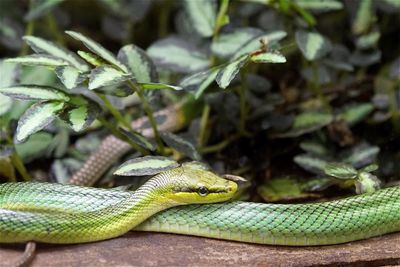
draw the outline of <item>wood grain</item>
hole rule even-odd
[[[336,266],[341,265],[364,266],[400,265],[400,233],[393,234],[361,241],[339,245],[315,247],[280,247],[256,245],[195,237],[155,233],[131,232],[123,236],[115,239],[95,243],[74,245],[53,245],[39,244],[37,247],[38,253],[31,266],[69,266],[73,267],[88,266],[104,267],[115,266],[224,266],[230,265],[251,266]],[[0,245],[0,266],[10,266],[21,254],[23,250],[23,245]]]

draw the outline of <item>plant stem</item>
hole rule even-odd
[[[214,153],[215,152],[220,151],[226,147],[233,141],[239,137],[238,135],[233,135],[218,143],[210,146],[204,147],[203,147],[199,149],[202,154]]]
[[[224,24],[224,19],[228,10],[229,4],[229,0],[221,0],[221,2],[217,17],[215,21],[214,34],[213,32],[212,44],[217,41],[219,37],[219,33],[221,28]],[[210,58],[211,66],[215,66],[217,63],[217,59],[214,54],[211,54]]]
[[[152,109],[149,103],[145,97],[144,97],[142,89],[139,85],[134,84],[131,80],[128,80],[128,84],[132,89],[132,90],[138,94],[139,99],[140,99],[143,106],[143,108],[148,118],[154,133],[154,137],[157,143],[159,152],[162,154],[164,153],[164,146],[160,137],[159,130],[158,132],[157,124],[154,118]]]
[[[25,35],[33,35],[35,25],[35,21],[33,20],[31,20],[27,25],[25,31]],[[28,54],[29,47],[28,46],[26,42],[24,42],[21,48],[20,55],[20,56],[24,56]]]
[[[200,124],[200,129],[198,139],[198,146],[201,147],[206,143],[206,137],[208,122],[210,114],[210,105],[206,104],[205,104],[203,108]]]
[[[58,25],[52,13],[49,13],[46,18],[48,26],[48,27],[50,31],[57,41],[57,43],[61,45],[61,46],[65,46],[65,44],[63,36],[60,32]]]
[[[118,129],[117,127],[116,127],[111,123],[107,121],[104,117],[100,116],[97,118],[101,123],[101,124],[111,131],[113,135],[122,140],[130,144],[134,149],[138,151],[142,154],[144,155],[148,155],[149,153],[149,152],[132,141],[128,138],[123,135]]]
[[[110,112],[116,120],[131,131],[137,133],[132,128],[129,122],[126,121],[120,112],[116,109],[115,108],[105,95],[100,93],[96,93],[101,99],[103,102],[105,106]]]
[[[312,77],[312,86],[311,86],[314,92],[318,97],[319,100],[321,101],[324,108],[326,112],[330,113],[333,111],[332,110],[321,88],[318,75],[318,69],[316,61],[311,63]]]
[[[229,0],[221,0],[220,8],[219,9],[215,24],[214,33],[214,38],[218,38],[218,35],[221,27],[225,25],[226,21],[224,21],[225,18],[228,10],[229,4]]]
[[[165,1],[163,1],[159,4],[161,4],[160,12],[158,18],[158,37],[161,38],[165,37],[166,36],[168,32],[168,28],[171,8],[171,1],[167,0]]]
[[[133,129],[129,122],[127,122],[120,112],[117,109],[116,110],[112,104],[105,95],[100,93],[96,93],[102,100],[104,104],[106,107],[117,121],[127,128],[132,133],[140,135],[140,133],[139,133]],[[109,123],[104,119],[100,120],[104,126],[105,126],[115,135],[119,138],[123,140],[128,142],[133,148],[139,151],[143,154],[149,154],[149,152],[136,144],[133,142],[128,138],[124,138],[124,135],[113,125]]]
[[[22,177],[24,181],[31,181],[32,179],[24,165],[22,160],[18,153],[17,152],[14,144],[12,139],[8,136],[6,137],[8,143],[13,146],[14,151],[10,158],[12,163],[14,166],[18,171]]]
[[[25,181],[31,181],[32,179],[24,165],[22,160],[18,154],[17,152],[14,152],[11,157],[11,161],[12,163],[16,168],[24,180]]]

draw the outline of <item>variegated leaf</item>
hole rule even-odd
[[[107,65],[107,62],[100,57],[92,53],[84,51],[77,51],[78,55],[90,64],[97,67],[97,66],[106,65]]]
[[[70,64],[70,63],[60,58],[59,58],[52,56],[41,54],[35,54],[31,55],[21,57],[6,59],[5,62],[18,63],[26,65],[38,66],[50,66],[48,67],[66,66]]]
[[[174,71],[182,73],[191,73],[199,71],[205,69],[210,65],[209,60],[207,55],[197,48],[191,44],[181,39],[174,37],[170,37],[165,39],[160,40],[150,46],[147,51],[150,57],[153,59],[157,66],[165,69],[170,71]]]
[[[209,70],[194,74],[184,78],[180,83],[180,87],[181,86],[186,90],[195,92],[195,98],[199,98],[208,87],[215,79],[218,73],[219,69],[218,67],[214,67],[216,68],[209,69]]]
[[[89,84],[88,88],[91,90],[101,87],[117,84],[130,78],[130,76],[110,66],[101,66],[92,70],[90,75]]]
[[[51,0],[45,1],[37,0],[35,1],[30,1],[30,5],[29,12],[28,11],[24,18],[25,21],[29,21],[42,17],[50,12],[51,10],[64,1],[65,0]]]
[[[220,88],[221,88],[225,89],[237,75],[242,67],[248,62],[249,57],[248,55],[244,55],[239,58],[228,64],[224,67],[220,69],[216,77],[216,80]]]
[[[325,11],[338,10],[343,9],[343,3],[337,0],[295,0],[295,3],[301,7],[308,10],[313,10],[321,12],[321,11]]]
[[[133,75],[136,81],[140,83],[145,83],[158,82],[158,75],[156,67],[151,59],[144,50],[132,44],[122,47],[118,54],[117,58],[128,67],[129,70]]]
[[[82,74],[81,74],[79,70],[73,67],[69,66],[60,66],[55,69],[55,72],[57,76],[67,89],[72,89],[76,87],[82,82],[84,81],[86,77]]]
[[[218,36],[220,37],[212,43],[211,48],[212,51],[215,55],[226,58],[232,55],[247,43],[255,38],[263,35],[263,31],[259,29],[255,28],[239,28],[232,31],[233,32],[222,33]]]
[[[356,169],[350,165],[342,163],[329,163],[324,167],[324,171],[326,175],[332,176],[339,179],[354,179],[357,175],[358,173]]]
[[[295,117],[294,122],[290,130],[284,133],[274,135],[277,137],[294,137],[309,133],[322,128],[326,126],[332,122],[334,118],[332,114],[323,112],[313,111],[307,111],[299,114]]]
[[[23,38],[33,50],[37,53],[44,53],[64,60],[68,62],[73,66],[82,71],[89,71],[89,66],[77,56],[77,55],[66,49],[57,45],[54,43],[35,36],[24,36]]]
[[[156,156],[146,156],[144,157],[136,158],[129,160],[121,165],[114,173],[116,175],[131,176],[154,175],[167,170],[178,167],[180,165],[175,161],[166,157]]]
[[[270,52],[260,53],[253,55],[250,56],[250,60],[255,63],[284,63],[286,62],[286,58],[283,55],[276,51],[272,52]]]
[[[319,156],[314,156],[307,154],[302,154],[294,157],[294,162],[304,169],[308,171],[319,175],[323,175],[325,171],[323,171],[325,167],[328,163],[326,160]]]
[[[172,133],[166,132],[160,134],[164,142],[170,147],[182,153],[190,158],[194,160],[200,160],[201,158],[200,154],[198,152],[192,143],[181,137]]]
[[[79,132],[85,129],[90,126],[100,111],[100,109],[96,104],[92,103],[92,104],[83,105],[68,111],[68,118],[67,122],[75,132]]]
[[[90,50],[105,60],[113,65],[117,66],[118,68],[127,73],[128,73],[128,71],[127,67],[118,60],[110,51],[106,49],[101,45],[90,38],[87,37],[80,33],[72,31],[66,31],[66,33],[75,39],[80,41]]]
[[[283,31],[274,31],[254,38],[249,41],[244,45],[240,48],[236,52],[233,57],[234,59],[238,58],[243,55],[246,54],[250,53],[260,48],[260,40],[264,40],[262,41],[268,46],[269,46],[276,43],[287,36],[287,33]]]
[[[302,53],[307,60],[312,61],[321,58],[327,54],[331,50],[332,46],[329,40],[320,34],[316,32],[297,31],[295,35],[296,42]]]
[[[152,90],[165,89],[182,90],[182,87],[178,86],[174,86],[166,84],[160,83],[139,83],[142,88],[146,90]]]
[[[147,140],[147,138],[142,135],[138,133],[134,133],[126,130],[123,128],[119,128],[122,133],[128,138],[136,144],[139,145],[139,146],[151,151],[155,151],[156,147],[154,145],[151,141]]]
[[[209,37],[213,35],[217,13],[217,4],[215,0],[184,0],[184,6],[192,25],[198,34],[203,37]]]
[[[355,168],[359,168],[375,162],[378,154],[380,152],[380,148],[377,146],[371,146],[365,143],[361,143],[361,144],[352,148],[351,152],[343,157],[342,156],[342,161],[351,165],[355,167]]]
[[[68,95],[62,91],[53,87],[37,85],[16,85],[7,87],[3,88],[0,88],[0,93],[15,99],[24,100],[52,100],[67,101],[70,99]]]
[[[9,111],[12,106],[12,102],[13,103],[11,98],[0,94],[0,115],[2,115]]]
[[[63,109],[64,103],[56,102],[40,102],[33,105],[28,109],[25,112],[19,119],[17,129],[16,128],[15,141],[17,143],[21,143],[30,135],[41,130],[52,122],[56,116],[57,113]]]

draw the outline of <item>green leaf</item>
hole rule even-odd
[[[286,62],[286,58],[280,53],[276,51],[272,52],[270,52],[260,53],[253,55],[250,56],[250,60],[255,63],[284,63]]]
[[[210,85],[215,79],[218,73],[219,69],[220,68],[216,67],[202,72],[196,73],[194,74],[184,78],[180,83],[180,87],[181,85],[185,90],[190,91],[194,91],[195,93],[195,97],[197,100]]]
[[[201,159],[200,155],[192,143],[181,137],[172,133],[166,132],[162,133],[161,132],[161,137],[166,144],[170,147],[182,153],[187,156],[193,160],[197,160],[197,161]]]
[[[358,171],[361,172],[369,172],[367,173],[375,171],[380,167],[376,164],[371,164],[369,165],[368,165],[360,170]]]
[[[38,18],[43,16],[47,14],[55,7],[64,1],[65,0],[31,0],[31,7],[28,13],[26,14],[24,18],[26,21],[30,21]]]
[[[11,98],[0,94],[0,115],[2,115],[9,111],[11,109],[12,105],[13,102]]]
[[[339,179],[353,179],[357,177],[358,173],[356,169],[350,165],[342,163],[329,163],[325,166],[324,170],[325,174]]]
[[[341,161],[345,162],[357,168],[370,164],[376,161],[376,158],[380,150],[381,149],[377,146],[371,146],[364,143],[352,148],[351,152],[347,155],[341,158]]]
[[[120,131],[128,138],[136,144],[139,145],[139,146],[151,151],[155,151],[156,149],[155,145],[142,135],[141,134],[128,131],[123,128],[119,128]]]
[[[216,82],[218,83],[219,87],[225,89],[237,75],[242,67],[247,63],[249,59],[249,55],[243,55],[243,56],[226,65],[226,66],[220,69],[216,77]]]
[[[295,3],[302,8],[309,10],[322,12],[320,11],[327,11],[338,10],[343,9],[343,3],[337,0],[295,0]]]
[[[58,112],[64,107],[64,103],[54,102],[41,102],[33,105],[28,109],[24,113],[19,120],[15,136],[15,143],[20,143],[24,141],[30,135],[39,131],[51,123],[55,118]]]
[[[301,31],[296,31],[295,35],[297,44],[304,56],[307,60],[312,61],[319,59],[329,53],[332,47],[330,41],[320,34],[316,32],[308,32],[300,30]]]
[[[268,33],[260,36],[258,36],[252,39],[243,46],[237,50],[233,57],[234,59],[241,57],[242,55],[251,53],[259,49],[260,47],[260,40],[262,40],[269,46],[271,46],[275,44],[280,40],[287,36],[287,33],[283,31],[276,31]]]
[[[4,60],[0,60],[0,88],[9,86],[16,83],[14,82],[16,82],[18,75],[19,77],[18,72],[19,68],[17,64],[9,63],[5,63],[5,61]],[[0,94],[0,115],[2,115],[6,113],[11,109],[13,102],[13,100],[9,97],[5,95]]]
[[[15,84],[17,80],[19,77],[19,71],[20,67],[18,64],[10,63],[6,63],[5,60],[0,60],[0,75],[1,73],[0,80],[0,88],[9,86]]]
[[[72,31],[66,31],[66,33],[75,39],[80,41],[90,50],[105,60],[113,65],[117,66],[120,69],[126,73],[128,73],[128,71],[127,67],[116,58],[110,51],[106,49],[98,43],[80,33]]]
[[[15,99],[24,100],[54,100],[67,101],[70,99],[68,95],[62,91],[53,87],[36,85],[16,85],[7,87],[3,88],[0,88],[0,93]]]
[[[325,156],[329,155],[329,150],[322,144],[318,142],[314,141],[304,141],[300,143],[300,147],[305,151],[314,155],[321,156]]]
[[[219,36],[213,43],[212,41],[211,49],[214,54],[220,57],[226,58],[232,55],[247,43],[255,38],[263,35],[263,31],[255,28],[239,28],[232,31],[233,32],[221,33]]]
[[[41,54],[34,54],[32,55],[14,58],[12,58],[5,60],[5,62],[18,63],[26,65],[38,66],[46,66],[50,67],[65,66],[69,65],[70,63],[62,59],[47,55]]]
[[[371,24],[373,23],[374,19],[372,0],[359,0],[354,3],[357,5],[357,9],[354,20],[353,19],[352,25],[352,29],[353,33],[357,34],[361,34],[367,32]]]
[[[302,154],[295,157],[294,158],[294,162],[304,169],[312,173],[314,173],[320,175],[324,173],[323,171],[325,167],[328,162],[321,157],[319,156],[314,156],[306,154]]]
[[[166,157],[156,156],[144,156],[146,157],[135,158],[127,161],[120,166],[114,173],[116,175],[131,176],[154,175],[167,170],[178,167],[180,165],[175,161]]]
[[[154,61],[157,66],[164,69],[181,73],[191,73],[200,71],[208,67],[210,63],[207,55],[200,50],[189,43],[181,39],[174,37],[168,37],[170,38],[163,39],[156,42],[149,47],[147,51],[149,55]]]
[[[213,35],[214,31],[217,12],[217,5],[215,0],[185,0],[184,3],[185,10],[192,25],[195,30],[200,36],[205,37],[209,37]]]
[[[57,76],[67,89],[72,89],[76,87],[86,79],[85,75],[81,75],[80,71],[77,69],[73,67],[69,66],[60,66],[55,69],[55,72]]]
[[[278,177],[273,179],[272,179],[256,189],[258,193],[265,201],[270,202],[284,201],[295,200],[299,200],[307,198],[315,198],[320,195],[313,193],[304,192],[305,183],[303,183],[296,179],[292,177]]]
[[[387,3],[393,7],[398,8],[400,8],[400,1],[396,0],[382,0]]]
[[[101,87],[117,84],[129,79],[131,75],[128,75],[110,66],[101,66],[92,70],[90,74],[89,84],[88,88],[91,90]]]
[[[37,53],[44,53],[64,60],[68,62],[73,66],[82,71],[88,71],[90,67],[75,54],[68,50],[64,48],[59,46],[52,42],[44,40],[44,39],[32,36],[24,36],[23,38],[32,49]]]
[[[381,35],[380,32],[376,31],[360,36],[356,41],[356,46],[360,49],[368,49],[376,47],[378,43],[379,39]]]
[[[345,121],[350,125],[352,125],[356,124],[366,118],[368,114],[370,114],[374,109],[374,108],[373,104],[367,103],[361,103],[363,104],[358,104],[349,108],[348,108],[343,112],[338,115],[338,119],[342,119]]]
[[[25,162],[29,162],[35,159],[43,157],[52,141],[53,137],[51,134],[44,132],[40,132],[38,133],[32,134],[28,140],[26,142],[18,144],[15,147],[18,154],[23,160]]]
[[[289,131],[275,136],[280,137],[294,137],[298,136],[315,131],[324,127],[329,124],[333,121],[333,116],[327,113],[314,111],[307,111],[296,116],[293,125]]]
[[[118,54],[117,58],[124,64],[125,64],[133,75],[136,81],[140,83],[149,83],[158,81],[158,75],[156,67],[151,59],[144,50],[132,44],[122,47]]]
[[[174,86],[166,84],[160,83],[139,83],[139,84],[143,89],[147,90],[151,90],[168,89],[178,90],[177,91],[184,89],[182,87],[178,86]]]

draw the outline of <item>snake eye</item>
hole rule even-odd
[[[199,186],[198,193],[200,196],[206,196],[208,193],[208,189],[206,187],[202,186],[200,188]]]

